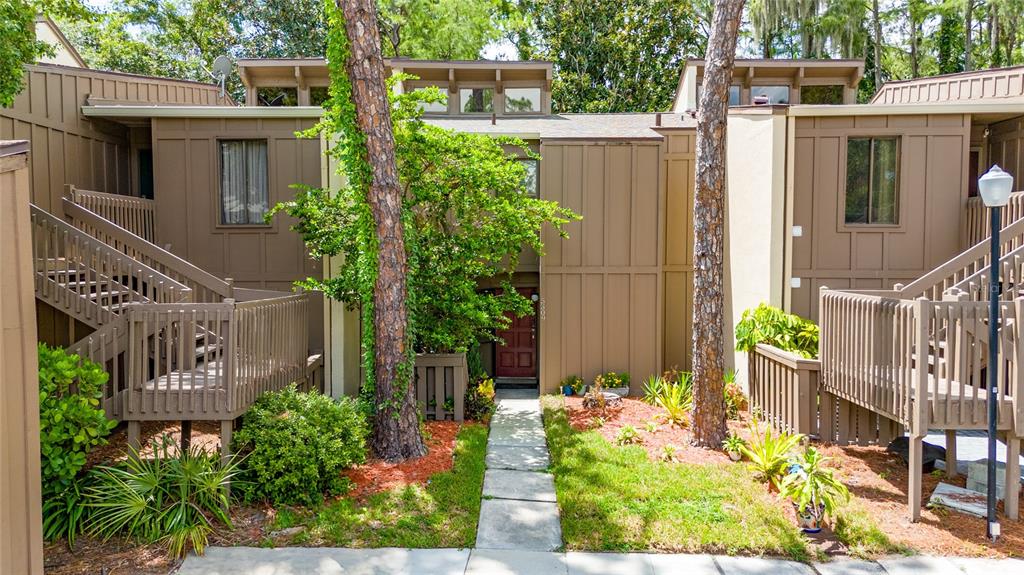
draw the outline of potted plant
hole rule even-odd
[[[587,390],[587,386],[584,381],[581,377],[576,377],[572,384],[573,393],[576,395],[583,396]]]
[[[599,384],[605,391],[616,394],[621,397],[625,397],[629,392],[630,377],[628,373],[624,372],[619,373],[611,371],[598,375],[595,379],[595,384]]]
[[[723,448],[727,453],[732,461],[740,461],[742,458],[742,449],[747,445],[746,441],[734,433],[731,433],[722,443]]]
[[[797,512],[799,526],[806,534],[819,532],[826,519],[834,517],[839,504],[849,501],[849,492],[845,485],[835,478],[833,471],[823,464],[830,460],[813,447],[808,447],[801,456],[794,459],[790,474],[783,479],[781,491],[784,496],[792,500]]]
[[[576,375],[569,375],[560,382],[560,386],[563,394],[566,396],[572,396],[574,393],[581,394],[584,385],[582,378]]]

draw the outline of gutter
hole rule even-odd
[[[788,108],[788,115],[792,117],[858,116],[877,115],[915,115],[938,114],[1006,114],[1019,115],[1024,114],[1024,101],[1014,100],[1003,103],[930,103],[900,104],[881,105],[873,104],[831,105],[793,105]]]
[[[319,119],[324,111],[320,106],[267,107],[259,106],[187,106],[165,105],[85,105],[80,108],[84,117],[115,118],[304,118]]]

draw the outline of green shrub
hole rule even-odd
[[[641,443],[641,439],[636,429],[631,425],[626,424],[617,432],[615,441],[619,445],[636,444]]]
[[[117,423],[108,419],[100,405],[104,386],[108,377],[100,365],[67,353],[63,350],[40,344],[38,349],[40,426],[41,475],[45,493],[59,493],[71,486],[79,472],[86,465],[87,454],[95,447],[106,443],[106,437]]]
[[[244,416],[241,430],[235,435],[235,450],[246,457],[241,467],[242,491],[247,501],[269,501],[275,504],[317,504],[324,494],[335,495],[344,491],[346,483],[340,474],[342,470],[365,460],[368,429],[365,417],[354,399],[346,398],[337,401],[318,393],[299,393],[294,385],[282,391],[265,394],[257,400]]]
[[[782,433],[775,435],[772,431],[770,425],[766,425],[762,434],[755,423],[751,423],[751,439],[748,445],[740,447],[740,452],[751,461],[751,466],[758,477],[775,488],[780,488],[781,481],[788,467],[790,454],[802,440],[804,436],[800,434],[791,434]]]
[[[652,405],[657,405],[657,398],[662,394],[665,387],[669,385],[663,377],[655,376],[650,376],[643,384],[643,401]]]
[[[785,312],[778,308],[762,303],[757,308],[745,310],[735,330],[736,346],[737,351],[751,352],[759,342],[768,344],[786,351],[796,353],[807,358],[816,358],[818,353],[819,327],[813,322]]]
[[[40,344],[38,348],[41,471],[43,507],[43,534],[48,541],[66,537],[69,546],[73,546],[76,535],[80,533],[88,512],[83,503],[80,474],[87,461],[87,455],[95,447],[106,443],[106,437],[117,424],[106,417],[100,403],[108,376],[98,364],[67,353],[63,350]]]
[[[815,447],[808,447],[802,456],[793,459],[794,471],[785,477],[781,485],[781,493],[796,504],[800,513],[810,513],[818,522],[822,522],[828,517],[835,517],[840,504],[849,502],[850,496],[847,487],[834,477],[834,472],[824,465],[830,458],[824,456]]]
[[[222,465],[219,454],[209,454],[196,447],[182,452],[166,434],[161,442],[154,441],[154,459],[143,459],[134,449],[123,464],[113,467],[97,467],[93,472],[95,484],[86,489],[87,503],[91,509],[88,531],[107,539],[117,534],[139,539],[147,543],[164,542],[171,556],[182,557],[191,549],[202,555],[215,521],[230,528],[228,484],[238,469],[234,460]]]
[[[743,392],[741,387],[736,383],[735,372],[730,370],[725,373],[723,392],[728,420],[738,420],[742,411],[747,411],[749,404],[748,399]]]
[[[599,375],[595,377],[595,384],[599,384],[604,388],[608,388],[629,387],[630,383],[630,375],[625,372],[618,373],[611,371]]]
[[[688,425],[689,415],[693,407],[692,385],[681,383],[676,384],[668,384],[663,387],[661,392],[656,398],[656,404],[666,411],[662,415],[666,422],[674,425],[683,426]]]
[[[495,391],[493,378],[483,377],[474,385],[469,386],[466,392],[464,404],[465,416],[468,420],[483,421],[493,414],[496,407],[495,400]]]

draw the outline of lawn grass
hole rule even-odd
[[[785,556],[802,561],[810,561],[812,552],[797,528],[780,512],[779,505],[742,465],[720,464],[698,465],[650,461],[645,450],[638,446],[615,447],[595,431],[577,432],[572,430],[567,420],[562,397],[546,396],[541,400],[561,516],[563,537],[567,548],[573,550],[614,551],[652,550],[678,552],[704,552]]]
[[[316,510],[280,509],[275,520],[274,530],[303,525],[308,528],[290,543],[350,547],[394,547],[433,548],[472,547],[475,541],[480,508],[488,430],[483,425],[464,425],[457,435],[454,466],[451,470],[434,475],[426,486],[414,485],[373,495],[361,504],[345,497],[329,502]]]

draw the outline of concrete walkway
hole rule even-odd
[[[284,548],[272,549],[237,547],[233,548],[209,548],[203,559],[189,555],[177,575],[686,575],[1021,575],[1024,571],[1024,561],[944,558],[923,556],[891,558],[877,562],[843,561],[810,565],[775,559],[700,555],[589,553],[571,552],[567,553],[485,549],[395,549]]]
[[[491,421],[486,460],[482,502],[477,534],[476,547],[481,550],[553,551],[562,548],[559,512],[556,501],[553,476],[545,471],[550,463],[537,392],[530,390],[499,390],[497,398],[498,407]]]

